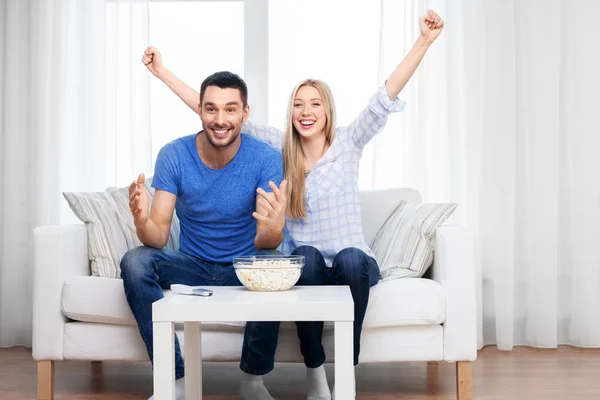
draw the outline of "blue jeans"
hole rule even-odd
[[[334,258],[331,269],[327,267],[323,255],[315,248],[311,246],[300,246],[294,250],[293,255],[303,255],[305,259],[305,265],[297,285],[349,285],[354,302],[354,365],[358,364],[360,349],[360,337],[369,297],[370,287],[374,285],[379,281],[380,273],[379,267],[376,261],[361,250],[356,248],[346,248],[339,252]],[[242,365],[242,369],[249,373],[261,375],[273,370],[275,352],[278,340],[279,322],[249,322],[246,326],[243,354],[253,351],[249,348],[253,346],[258,350],[253,354],[253,360],[260,360],[253,364],[260,368],[254,369],[248,365]],[[316,322],[296,322],[301,349],[305,365],[310,368],[320,367],[325,361],[325,353],[322,344],[323,322]]]
[[[123,280],[126,298],[137,322],[141,337],[145,343],[151,362],[153,358],[153,340],[152,303],[164,297],[162,289],[169,289],[171,284],[175,283],[193,286],[242,286],[231,263],[213,263],[186,254],[181,252],[167,249],[158,250],[150,247],[143,246],[128,251],[121,260],[121,276]],[[263,356],[260,347],[261,341],[248,345],[244,343],[247,355],[242,354],[242,363],[252,370],[261,368]],[[182,378],[184,374],[184,364],[181,354],[179,342],[175,336],[175,347],[176,379]],[[278,252],[266,250],[257,254],[281,254]]]

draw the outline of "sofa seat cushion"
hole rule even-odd
[[[395,326],[420,325],[434,325],[441,324],[445,317],[445,297],[442,287],[436,282],[428,279],[414,278],[406,278],[387,281],[381,281],[371,289],[368,307],[364,323],[364,328],[373,328]],[[123,283],[121,279],[107,278],[92,276],[74,276],[67,279],[64,284],[62,298],[62,311],[65,316],[76,321],[124,325],[137,325],[124,295]],[[233,322],[205,323],[211,325],[243,326],[244,322]],[[284,323],[284,327],[293,328],[293,323]],[[175,295],[166,289],[165,296]],[[328,329],[333,324],[327,323]]]
[[[364,328],[371,328],[399,326],[432,325],[437,325],[444,322],[446,308],[444,291],[441,285],[433,280],[421,278],[404,278],[385,281],[381,281],[371,288],[367,310],[364,322]]]
[[[136,322],[125,297],[123,283],[121,279],[92,276],[72,276],[65,281],[63,289],[61,306],[64,316],[76,321],[136,326]],[[243,322],[227,322],[218,324],[233,326],[244,326]],[[167,297],[174,295],[170,290],[165,290],[163,294]]]

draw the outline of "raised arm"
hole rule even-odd
[[[140,174],[137,180],[132,182],[129,188],[130,202],[130,209],[134,218],[137,236],[144,245],[158,249],[162,249],[168,242],[170,228],[176,201],[176,196],[168,192],[160,190],[155,191],[150,213],[148,213],[149,201],[144,185],[144,174]]]
[[[386,88],[389,99],[394,100],[402,90],[413,75],[426,53],[431,44],[434,42],[441,32],[444,26],[444,22],[434,10],[428,10],[419,20],[420,34],[412,48],[386,81]]]
[[[198,112],[197,107],[199,103],[199,93],[180,79],[163,64],[162,57],[160,51],[154,47],[150,46],[143,53],[142,61],[151,73],[166,85],[190,108],[196,113]],[[270,126],[262,125],[257,125],[248,120],[242,127],[242,132],[246,133],[270,144],[281,151],[283,146],[283,133],[278,129]]]
[[[242,132],[246,133],[261,140],[270,144],[281,152],[283,148],[284,136],[283,132],[276,128],[266,125],[258,125],[248,120],[243,124],[242,128]]]
[[[399,94],[413,75],[429,47],[441,33],[445,22],[434,11],[430,10],[419,19],[420,34],[412,48],[386,81],[385,85],[371,98],[368,105],[348,128],[355,146],[361,149],[386,126],[388,115],[393,112],[398,112],[403,110],[405,103],[397,98]]]
[[[163,64],[161,53],[155,47],[149,46],[144,52],[142,60],[150,72],[164,83],[189,107],[196,113],[199,102],[199,93],[180,79]]]

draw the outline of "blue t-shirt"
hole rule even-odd
[[[232,257],[256,254],[254,239],[256,232],[256,220],[252,215],[256,207],[256,191],[258,187],[271,192],[267,182],[272,181],[279,186],[283,173],[282,158],[280,152],[270,145],[245,134],[241,134],[241,146],[231,162],[221,169],[212,169],[206,166],[198,155],[196,145],[196,134],[176,139],[163,147],[157,157],[152,187],[174,194],[177,198],[175,210],[180,221],[180,251],[211,262],[232,263]]]

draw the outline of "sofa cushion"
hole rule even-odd
[[[124,254],[129,250],[142,245],[137,236],[131,212],[129,208],[129,198],[128,187],[110,188],[103,192],[92,193],[80,192],[64,192],[63,195],[74,213],[86,226],[88,234],[88,254],[91,264],[91,275],[110,278],[120,278],[120,261]],[[179,248],[179,222],[177,216],[174,214],[169,237],[166,247],[175,250]],[[151,186],[151,178],[147,178],[144,185],[151,205],[155,191]]]
[[[65,281],[63,289],[61,307],[64,315],[69,318],[78,321],[112,324],[129,325],[136,325],[136,322],[125,297],[123,283],[121,279],[90,276],[72,276]],[[218,323],[223,325],[244,326],[243,322],[234,322]],[[164,290],[165,297],[176,295],[169,290]]]
[[[429,279],[417,278],[409,278],[381,281],[371,288],[367,310],[364,322],[364,328],[421,325],[437,325],[444,322],[446,306],[444,290],[438,282]]]
[[[407,203],[412,204],[421,202],[421,198],[419,192],[413,189],[407,188],[393,188],[395,189],[372,190],[360,190],[361,217],[363,226],[363,232],[366,243],[371,244],[377,233],[381,227],[394,211],[402,204]]]
[[[104,323],[126,325],[136,325],[136,322],[130,309],[124,294],[123,282],[121,279],[90,276],[72,276],[65,281],[63,288],[61,307],[64,315],[69,318],[78,321]]]
[[[373,242],[371,248],[379,263],[381,271],[381,279],[386,280],[409,277],[422,277],[433,262],[436,229],[442,225],[455,211],[457,204],[453,203],[421,203],[419,204],[400,204],[380,229]]]
[[[440,361],[444,359],[444,328],[440,325],[422,325],[418,326],[364,329],[362,333],[360,363],[410,361]],[[148,354],[137,328],[133,326],[79,322],[65,323],[64,338],[64,350],[61,356],[66,360],[113,360],[148,361]],[[201,342],[202,361],[240,361],[244,332],[244,327],[203,327]],[[303,362],[298,337],[294,330],[284,330],[279,334],[275,362]],[[330,363],[334,361],[334,332],[330,329],[325,329],[322,342],[326,355],[326,362]],[[185,336],[182,329],[175,329],[181,348],[185,348]]]
[[[364,323],[365,328],[413,325],[436,325],[442,323],[445,318],[445,296],[442,288],[437,282],[426,279],[403,279],[380,282],[371,289],[369,303]],[[87,276],[72,276],[64,284],[62,299],[62,311],[68,318],[78,321],[126,325],[136,325],[135,321],[125,297],[122,280],[118,279]],[[243,322],[233,322],[223,323],[206,323],[210,325],[244,326]],[[167,290],[165,296],[177,295]],[[293,326],[292,322],[283,326]]]

